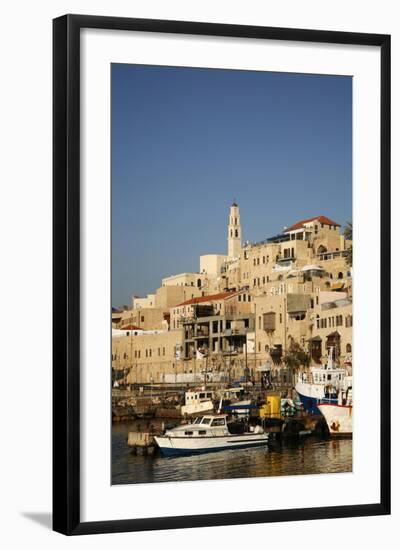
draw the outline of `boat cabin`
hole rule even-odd
[[[207,415],[203,416],[200,416],[195,418],[194,425],[197,425],[215,427],[226,426],[226,415]]]
[[[223,415],[207,415],[197,416],[193,422],[189,424],[184,424],[166,432],[165,436],[180,437],[212,437],[228,435],[227,422],[227,415]]]
[[[200,391],[189,391],[185,392],[185,404],[188,405],[199,403],[206,401],[212,400],[213,398],[213,392],[209,391],[202,390]]]

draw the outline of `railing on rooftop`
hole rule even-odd
[[[320,254],[316,254],[316,258],[317,256],[320,261],[323,261],[333,259],[340,257],[347,257],[350,251],[346,250],[342,250],[344,251],[339,251],[327,252]]]

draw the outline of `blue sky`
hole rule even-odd
[[[301,219],[324,214],[342,224],[352,219],[352,77],[165,67],[112,64],[112,302],[114,306],[130,302],[132,294],[144,295],[157,289],[162,277],[186,271],[198,271],[198,255],[210,253],[226,253],[229,206],[235,197],[239,205],[244,240],[257,241],[278,233],[283,228]]]

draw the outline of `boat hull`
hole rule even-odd
[[[318,403],[319,405],[320,400],[314,397],[302,394],[297,391],[300,401],[302,405],[303,411],[308,413],[309,414],[321,415],[321,413],[318,408]]]
[[[323,387],[318,385],[302,383],[298,383],[295,385],[295,389],[298,395],[302,405],[303,410],[309,414],[320,415],[322,414],[318,407],[321,404],[327,403],[335,405],[337,404],[337,398],[331,398],[328,400],[324,395],[323,391]]]
[[[232,449],[236,449],[254,447],[266,445],[268,441],[268,434],[264,433],[258,434],[243,434],[235,436],[203,437],[192,437],[188,438],[178,437],[155,437],[155,440],[161,452],[165,456],[173,456],[197,454],[215,452]]]
[[[352,436],[352,406],[346,405],[320,404],[319,409],[321,413],[324,417],[328,427],[331,436]]]

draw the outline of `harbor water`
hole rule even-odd
[[[167,458],[159,455],[149,456],[135,455],[127,445],[128,431],[147,430],[151,427],[158,429],[155,421],[137,421],[133,423],[112,424],[112,484],[122,484],[202,480],[278,476],[339,473],[352,471],[352,439],[335,439],[307,436],[278,441],[271,438],[267,446],[249,449],[230,450],[197,455]]]

